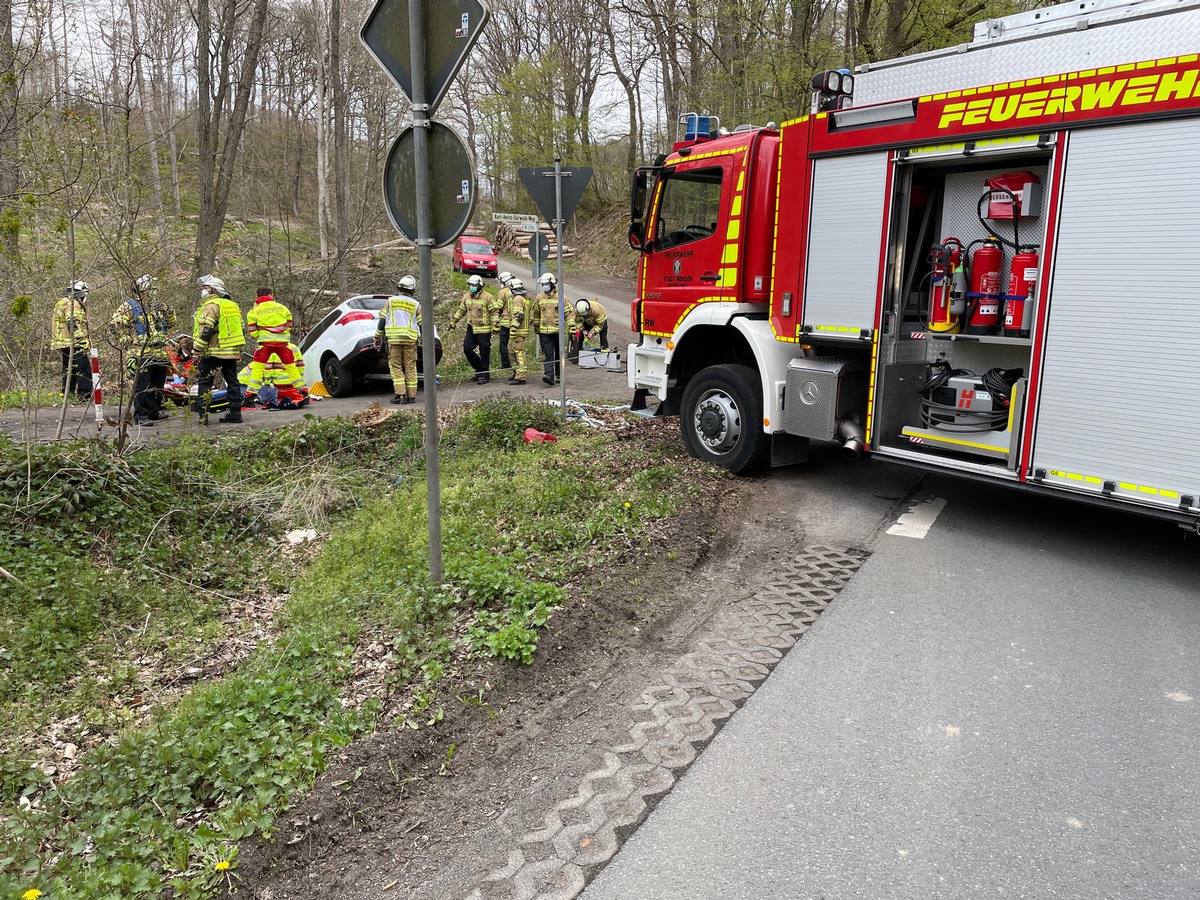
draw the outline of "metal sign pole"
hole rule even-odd
[[[562,178],[561,157],[555,156],[555,189],[556,211],[557,269],[559,308],[559,333],[560,341],[559,352],[561,419],[565,423],[567,414],[566,407],[566,397],[565,376],[568,366],[565,358],[567,349],[565,325],[565,310],[566,306],[563,263],[563,224],[562,201]]]
[[[428,162],[429,110],[426,100],[426,86],[424,77],[412,77],[412,98],[418,259],[420,300],[422,315],[422,348],[425,400],[425,455],[426,461],[430,575],[433,585],[440,585],[443,577],[440,503],[439,442],[437,408],[436,346],[434,338],[434,315],[432,281],[432,232]],[[412,72],[419,74],[425,72],[424,25],[423,21],[424,3],[409,2],[409,27]]]

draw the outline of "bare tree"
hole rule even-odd
[[[214,21],[210,0],[197,0],[197,63],[198,85],[197,131],[200,204],[193,274],[210,271],[214,265],[216,249],[224,223],[236,160],[248,116],[250,99],[268,12],[268,0],[223,0]],[[248,12],[249,21],[245,32],[240,31],[239,25]]]

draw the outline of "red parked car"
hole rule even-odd
[[[497,258],[491,245],[486,239],[468,236],[459,238],[455,244],[452,256],[452,267],[456,272],[475,273],[489,277],[496,277],[498,272]]]

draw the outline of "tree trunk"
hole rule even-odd
[[[235,14],[230,6],[220,44],[219,71],[216,96],[212,96],[212,56],[209,44],[212,34],[208,0],[197,0],[199,27],[197,55],[200,81],[198,133],[201,195],[195,262],[196,275],[211,270],[227,209],[235,164],[245,127],[268,11],[268,0],[255,0],[245,40],[236,86],[231,83],[231,73],[234,35],[232,31]],[[216,152],[222,115],[231,87],[236,87],[232,108],[228,114],[225,139],[218,159]]]
[[[20,214],[18,199],[20,171],[19,160],[19,141],[17,109],[19,100],[17,85],[16,60],[13,39],[13,11],[12,0],[0,0],[0,122],[5,123],[0,129],[0,228],[0,300],[5,308],[9,306],[16,291],[19,251]]]
[[[339,295],[345,297],[348,291],[347,257],[349,248],[349,147],[346,112],[347,101],[341,51],[341,35],[342,21],[341,0],[332,0],[331,11],[330,53],[333,94],[333,116],[335,168],[336,239],[337,261],[336,271]]]
[[[136,0],[128,0],[129,7],[132,51],[137,90],[144,126],[147,136],[147,143],[154,209],[161,247],[167,265],[174,267],[174,256],[164,212],[163,196],[155,124],[151,115],[151,102],[147,94],[142,57]]]

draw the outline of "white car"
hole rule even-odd
[[[304,337],[299,345],[305,361],[305,377],[309,386],[320,380],[330,395],[337,398],[349,397],[368,380],[392,381],[385,351],[376,350],[373,345],[377,329],[379,313],[390,296],[377,294],[352,296],[333,309]],[[435,328],[436,358],[439,363],[442,356],[441,342]],[[423,372],[422,344],[418,342],[417,371]]]

